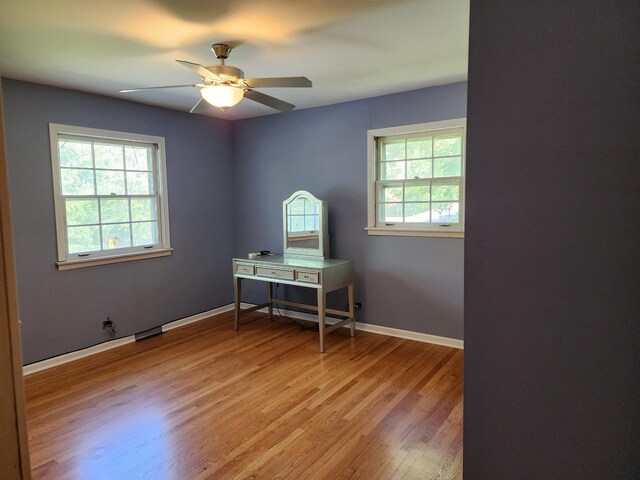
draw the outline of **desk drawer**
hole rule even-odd
[[[253,265],[237,263],[236,266],[236,273],[246,274],[250,275],[254,275],[255,273],[255,266]]]
[[[257,266],[256,269],[256,274],[261,276],[268,277],[284,279],[289,280],[294,280],[294,270],[289,270],[277,268],[272,268]]]
[[[319,276],[318,272],[308,271],[303,271],[299,270],[295,273],[297,273],[297,280],[301,282],[311,283],[318,284],[319,282]]]

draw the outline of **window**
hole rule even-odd
[[[166,255],[170,254],[168,208],[163,138],[54,124],[50,124],[59,270]]]
[[[465,118],[445,121],[373,130],[368,131],[369,182],[368,191],[368,233],[372,235],[409,235],[462,237],[464,228],[465,146]]]

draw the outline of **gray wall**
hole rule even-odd
[[[438,87],[233,122],[236,205],[236,255],[245,257],[248,252],[265,249],[282,253],[282,201],[297,189],[304,189],[329,202],[330,256],[356,260],[356,300],[364,304],[358,319],[369,323],[461,339],[463,335],[463,239],[370,236],[364,231],[367,221],[367,164],[366,131],[370,129],[463,117],[466,113],[466,82]],[[264,299],[264,287],[248,287],[246,299],[257,303]],[[338,307],[344,307],[344,297],[329,299]]]
[[[228,122],[89,94],[3,79],[5,118],[13,227],[25,362],[29,363],[105,341],[109,338],[101,329],[101,323],[108,315],[119,327],[118,336],[126,336],[183,317],[229,303],[232,299],[230,258],[233,254],[233,206],[231,146]],[[58,272],[55,267],[56,246],[50,150],[48,128],[49,122],[162,136],[166,138],[170,222],[173,256]]]
[[[638,479],[640,474],[640,227],[640,113],[640,3],[636,1],[530,1],[496,0],[471,2],[471,22],[468,121],[467,217],[465,277],[465,478],[474,480],[549,479]]]

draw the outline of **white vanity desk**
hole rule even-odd
[[[278,255],[261,257],[257,259],[245,259],[237,258],[233,259],[235,311],[234,330],[239,330],[241,312],[247,312],[268,307],[269,317],[272,318],[274,304],[298,307],[318,312],[320,352],[324,352],[324,338],[326,334],[350,322],[351,337],[355,336],[354,295],[354,261],[335,259],[311,259],[291,258]],[[274,299],[272,295],[272,283],[291,285],[314,289],[317,291],[317,306]],[[241,282],[244,279],[258,280],[267,283],[267,303],[255,306],[244,310],[240,310],[241,296]],[[326,294],[341,288],[348,288],[348,295],[349,311],[343,311],[325,308]],[[326,328],[325,322],[326,313],[348,317],[338,323]]]
[[[235,314],[234,329],[239,330],[241,312],[248,312],[268,307],[269,318],[273,318],[273,305],[278,304],[316,311],[318,315],[320,352],[324,352],[325,334],[350,323],[352,338],[355,334],[354,279],[354,261],[328,258],[327,204],[306,191],[297,191],[283,202],[284,255],[272,255],[260,256],[256,259],[233,258]],[[296,286],[313,289],[317,291],[317,306],[298,303],[273,298],[272,283]],[[241,287],[243,278],[267,283],[267,302],[241,311]],[[348,291],[348,311],[326,309],[326,293],[346,287]],[[325,323],[327,313],[347,318],[327,328]]]

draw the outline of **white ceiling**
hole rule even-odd
[[[68,0],[1,0],[0,5],[0,71],[3,76],[127,99],[187,111],[200,99],[198,89],[192,88],[121,94],[117,91],[124,88],[197,83],[200,77],[173,61],[179,59],[211,66],[218,62],[209,48],[212,43],[228,41],[239,42],[226,63],[243,69],[246,77],[306,76],[313,81],[313,88],[272,88],[260,90],[294,104],[300,109],[464,80],[467,73],[469,0]],[[271,109],[246,99],[224,113],[212,108],[211,115],[231,119],[277,113]]]

